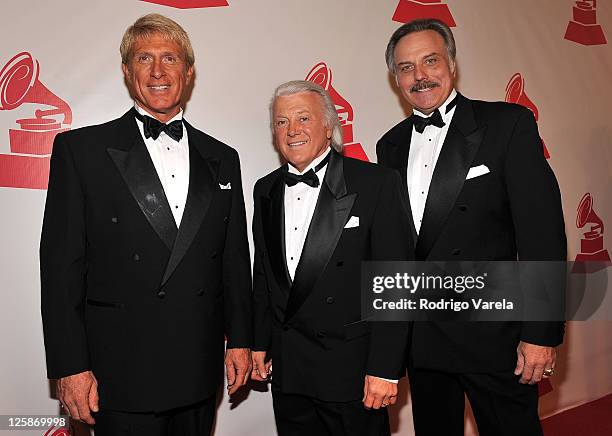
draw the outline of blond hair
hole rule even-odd
[[[195,59],[193,49],[187,32],[177,23],[171,19],[159,14],[152,13],[141,17],[132,25],[127,29],[122,39],[120,47],[120,52],[123,64],[128,65],[131,57],[134,44],[137,40],[150,37],[155,34],[160,34],[165,38],[178,44],[182,49],[187,67],[193,66]]]

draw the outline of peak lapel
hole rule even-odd
[[[416,247],[417,259],[426,259],[442,229],[451,210],[462,188],[470,166],[481,143],[484,135],[485,127],[479,127],[476,122],[471,102],[463,96],[459,96],[456,111],[450,126],[438,160],[435,167],[425,206],[422,224]]]
[[[412,238],[415,245],[418,237],[414,223],[409,199],[407,183],[407,169],[413,126],[412,117],[407,117],[398,127],[388,139],[388,146],[385,152],[385,157],[379,162],[398,171],[404,189],[411,227]]]
[[[297,311],[312,291],[332,256],[357,196],[356,192],[348,195],[344,175],[343,158],[333,150],[330,158],[314,212],[296,271],[285,314],[285,321],[289,320]]]
[[[169,250],[173,247],[177,232],[176,224],[162,186],[153,163],[138,129],[134,115],[134,108],[121,117],[117,139],[113,145],[107,148],[107,152],[113,161],[145,217],[149,223]]]
[[[281,171],[270,190],[268,198],[264,198],[262,202],[262,213],[264,232],[269,258],[276,280],[284,294],[288,297],[291,286],[291,279],[288,270],[286,260],[285,232],[284,203],[284,195],[285,187]]]
[[[171,255],[166,268],[161,285],[165,284],[184,256],[201,226],[211,201],[218,176],[219,161],[215,159],[205,158],[205,142],[196,130],[186,122],[184,122],[189,137],[189,155],[190,169],[188,193],[184,212],[181,221]]]

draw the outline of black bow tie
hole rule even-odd
[[[415,114],[414,113],[412,117],[415,130],[419,133],[422,134],[425,128],[429,125],[433,125],[440,128],[444,126],[445,124],[440,113],[440,112],[437,108],[430,117],[425,118]]]
[[[445,125],[440,112],[437,108],[430,117],[425,118],[415,114],[412,115],[413,122],[415,129],[418,133],[422,134],[425,128],[429,125],[433,125],[437,127],[441,128]],[[448,103],[445,110],[445,114],[449,112],[457,103],[457,96],[452,100],[452,101]]]
[[[182,120],[176,120],[167,124],[162,123],[156,119],[149,116],[143,115],[136,111],[135,112],[135,116],[143,123],[143,127],[145,138],[151,137],[155,140],[157,139],[162,131],[177,142],[183,137],[183,131]]]
[[[286,185],[290,187],[294,186],[301,182],[306,184],[312,187],[316,187],[320,184],[319,179],[316,173],[321,169],[328,163],[331,152],[329,152],[327,156],[314,168],[301,175],[292,173],[286,171],[284,176]]]

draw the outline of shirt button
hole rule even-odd
[[[178,209],[180,207],[177,205],[176,204],[175,209]]]
[[[173,178],[175,178],[175,175],[173,174],[170,176]]]
[[[298,228],[297,227],[293,227],[295,228],[293,229],[297,231]]]
[[[294,258],[295,257],[290,257],[290,260],[293,260]]]
[[[167,150],[170,151],[170,149],[171,148],[167,147]]]

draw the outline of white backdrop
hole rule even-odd
[[[524,80],[520,102],[537,109],[540,132],[561,187],[571,261],[581,250],[581,239],[590,226],[576,228],[576,210],[581,199],[587,191],[593,198],[593,209],[605,225],[612,224],[612,149],[611,104],[612,51],[608,44],[586,45],[597,41],[598,29],[594,24],[576,24],[569,40],[564,38],[576,2],[569,0],[445,0],[334,0],[291,1],[287,0],[228,0],[228,6],[181,9],[138,0],[21,0],[1,3],[0,63],[2,67],[20,52],[28,52],[39,64],[38,80],[70,107],[73,121],[62,128],[74,128],[118,117],[132,105],[123,81],[118,48],[123,31],[140,16],[155,11],[177,20],[190,34],[196,56],[196,84],[186,110],[186,118],[197,127],[236,148],[241,156],[244,188],[249,220],[252,212],[251,191],[256,180],[278,166],[268,127],[268,102],[273,88],[286,80],[303,79],[316,64],[323,61],[333,72],[332,88],[352,107],[354,143],[360,143],[371,160],[375,160],[375,143],[382,134],[406,116],[410,109],[402,104],[384,63],[384,52],[389,36],[400,24],[392,19],[398,6],[399,18],[446,5],[457,25],[454,29],[458,50],[459,90],[470,98],[505,100],[507,84],[517,71]],[[51,399],[45,375],[39,304],[38,245],[46,190],[20,187],[45,177],[45,150],[32,151],[38,133],[11,140],[9,130],[20,130],[17,120],[33,118],[35,109],[44,108],[50,94],[30,91],[31,102],[14,105],[0,76],[0,276],[0,414],[56,414],[57,402]],[[570,323],[551,391],[541,398],[542,416],[612,393],[612,342],[609,322]],[[233,406],[225,396],[220,405],[216,435],[275,435],[269,392],[249,391],[246,399]],[[407,392],[401,406],[393,410],[393,430],[398,434],[413,434]],[[612,3],[600,0],[596,10],[596,21],[608,39],[612,38]],[[25,170],[18,168],[19,154],[35,154],[36,165]],[[612,247],[610,234],[604,232],[594,244],[603,243],[602,257]],[[195,5],[199,0],[160,0],[155,2]],[[592,20],[595,12],[585,12],[575,20]],[[592,274],[609,275],[612,267]],[[547,226],[534,217],[533,226]]]

